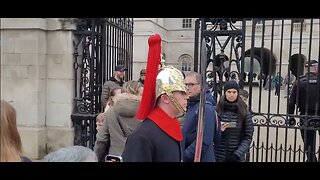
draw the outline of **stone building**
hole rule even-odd
[[[16,108],[17,113],[18,129],[21,135],[24,152],[27,156],[33,159],[37,159],[43,157],[46,153],[59,147],[73,145],[73,129],[70,117],[72,110],[73,86],[73,48],[72,39],[75,26],[69,23],[61,23],[58,18],[1,18],[1,98],[9,102]]]
[[[16,108],[19,128],[25,153],[29,157],[33,159],[41,158],[47,153],[60,147],[72,145],[74,140],[74,130],[70,116],[73,108],[72,103],[74,96],[73,55],[74,51],[73,38],[73,32],[76,28],[71,20],[62,21],[58,18],[0,18],[1,42],[1,98],[9,102]],[[162,38],[162,53],[167,64],[175,66],[184,71],[190,71],[194,69],[194,54],[195,24],[196,18],[134,18],[133,41],[133,64],[132,79],[138,79],[140,70],[146,67],[148,48],[148,38],[151,34],[158,33]],[[266,27],[264,37],[264,47],[271,49],[277,59],[276,65],[277,71],[280,63],[285,66],[282,71],[285,75],[289,59],[295,57],[294,61],[312,59],[319,59],[319,18],[313,21],[312,37],[310,34],[310,20],[307,19],[294,24],[291,39],[290,22],[285,20],[285,29],[281,30],[281,21],[275,21],[275,28],[272,32],[270,21],[266,22]],[[261,47],[262,25],[258,23],[256,27],[255,47]],[[251,24],[248,20],[246,31],[246,52],[251,46]],[[302,58],[296,58],[296,54],[303,54]],[[299,32],[302,27],[303,31],[302,37]],[[216,45],[217,53],[220,47]],[[225,53],[230,53],[227,47]],[[238,22],[235,26],[241,26]]]

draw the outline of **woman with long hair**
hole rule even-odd
[[[0,123],[1,129],[0,133],[1,139],[1,162],[17,162],[30,161],[29,159],[23,156],[21,139],[17,128],[16,115],[16,111],[13,106],[10,105],[10,104],[3,100],[1,100],[1,125]]]
[[[222,135],[220,143],[216,144],[215,149],[217,162],[240,162],[245,161],[245,155],[249,150],[250,145],[252,141],[253,131],[254,131],[252,119],[251,114],[245,102],[240,98],[239,93],[239,86],[236,81],[230,80],[225,83],[224,88],[224,95],[220,97],[219,101],[217,105],[217,111],[221,118],[221,123]]]

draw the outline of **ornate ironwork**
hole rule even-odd
[[[77,29],[74,33],[74,104],[72,118],[75,130],[75,134],[74,145],[81,145],[93,148],[96,132],[96,127],[95,118],[101,111],[101,105],[100,98],[103,84],[108,76],[112,75],[113,70],[117,64],[124,64],[128,67],[129,71],[126,75],[126,79],[131,78],[132,74],[132,62],[133,40],[133,23],[132,19],[126,18],[84,18],[80,19],[76,19],[76,25]],[[120,55],[125,54],[124,57]]]
[[[211,70],[206,71],[207,75],[208,83],[214,94],[216,98],[221,94],[221,88],[223,85],[223,75],[227,73],[228,74],[236,74],[238,77],[240,73],[240,63],[242,51],[244,44],[243,42],[244,30],[242,27],[236,27],[235,23],[241,19],[225,18],[204,18],[199,21],[195,22],[201,24],[201,39],[204,38],[207,44],[207,68],[211,64]],[[195,45],[195,56],[194,54],[195,71],[198,71],[197,67],[198,59],[198,42]],[[230,67],[232,63],[235,63],[237,68],[236,70],[231,70],[225,66],[225,62],[227,62],[229,67]],[[225,51],[227,47],[231,47],[228,56]],[[196,36],[198,36],[199,29],[196,29]],[[199,38],[195,37],[196,41]],[[196,27],[200,27],[198,24]]]
[[[224,82],[230,79],[236,79],[242,88],[246,88],[249,92],[249,98],[248,107],[252,111],[254,127],[254,133],[253,142],[247,155],[247,161],[259,161],[264,162],[273,161],[277,162],[290,161],[305,161],[307,157],[316,156],[319,158],[319,142],[315,141],[320,134],[320,118],[319,114],[300,115],[297,111],[293,114],[288,114],[288,107],[290,91],[289,85],[283,90],[288,92],[287,96],[284,100],[281,89],[280,95],[273,97],[273,77],[277,72],[290,78],[290,71],[296,74],[303,74],[305,62],[311,59],[319,59],[320,49],[312,47],[319,47],[319,31],[314,32],[312,27],[319,27],[320,19],[305,19],[299,23],[302,28],[297,29],[294,19],[243,19],[221,18],[202,18],[195,21],[195,35],[194,70],[198,71],[199,44],[202,39],[206,39],[208,56],[206,76],[207,76],[207,81],[216,99],[221,96]],[[306,132],[315,138],[307,140],[313,141],[312,145],[308,147],[303,142],[306,136]],[[320,91],[318,94],[314,94],[315,98],[320,96]],[[320,80],[320,76],[318,72],[318,80]]]

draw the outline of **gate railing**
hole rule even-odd
[[[94,145],[96,133],[96,117],[101,111],[101,104],[100,100],[103,83],[111,76],[116,65],[123,64],[127,66],[129,70],[125,77],[130,79],[132,75],[133,27],[133,23],[132,19],[124,18],[85,18],[83,19],[77,19],[77,29],[74,33],[74,105],[71,117],[74,127],[74,144],[88,147],[92,149]]]
[[[197,20],[195,26],[195,46],[194,63],[195,71],[198,71],[199,45],[202,39],[205,38],[207,45],[207,82],[217,100],[222,94],[222,90],[224,82],[231,79],[238,81],[241,87],[249,92],[249,98],[248,105],[253,114],[254,130],[253,142],[247,155],[247,160],[251,162],[295,162],[306,161],[307,156],[315,155],[319,159],[319,144],[320,118],[319,114],[304,115],[300,115],[296,107],[295,114],[288,114],[288,107],[291,85],[281,86],[280,95],[274,96],[275,91],[272,79],[278,72],[285,79],[286,75],[293,83],[293,76],[298,77],[311,70],[308,68],[304,68],[304,64],[312,59],[320,60],[319,19],[244,19],[222,18],[203,18]],[[307,138],[315,145],[311,147],[305,147],[301,136],[301,132],[308,133],[311,138]],[[319,98],[320,94],[320,90],[313,94],[314,98]],[[305,124],[301,124],[299,119],[303,120]],[[320,106],[318,101],[318,113]],[[318,83],[320,76],[318,72]]]

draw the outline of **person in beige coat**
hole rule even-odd
[[[141,99],[141,94],[142,84],[136,81],[129,81],[125,83],[123,88],[124,92],[114,97],[114,106],[113,106],[105,112],[106,118],[96,136],[96,140],[94,148],[94,152],[96,153],[99,162],[105,162],[105,156],[109,154],[121,156],[124,148],[127,136],[142,122],[135,118],[135,115],[139,106]]]

